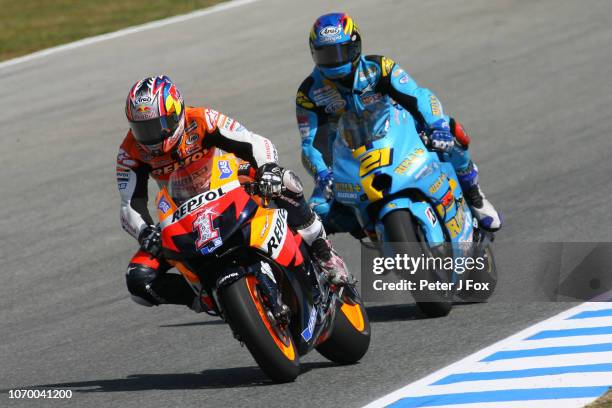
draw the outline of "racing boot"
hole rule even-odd
[[[471,161],[466,170],[457,172],[458,178],[468,205],[482,228],[488,231],[494,232],[499,230],[502,226],[503,222],[502,214],[498,212],[486,198],[481,189],[478,182],[478,167]]]
[[[329,282],[336,285],[343,284],[352,283],[353,279],[348,271],[344,262],[333,249],[331,243],[327,238],[325,230],[321,221],[317,215],[313,213],[312,217],[309,223],[297,229],[304,241],[309,247],[314,259],[322,269]]]
[[[314,257],[318,262],[320,266],[323,270],[329,282],[335,285],[343,285],[355,283],[354,280],[342,259],[333,248],[331,243],[325,236],[321,236],[314,241],[311,246],[311,251]]]

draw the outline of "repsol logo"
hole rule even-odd
[[[179,162],[175,162],[170,164],[153,170],[151,174],[159,176],[162,175],[170,174],[179,168]],[[204,151],[200,151],[188,157],[184,160],[184,165],[186,166],[193,162],[201,159],[204,155]]]
[[[226,193],[221,187],[216,190],[211,190],[201,194],[195,197],[184,203],[173,213],[172,222],[176,222],[182,218],[187,214],[202,206],[203,205],[216,200],[225,195]]]
[[[267,250],[269,254],[272,254],[274,249],[278,248],[282,241],[285,232],[286,226],[283,214],[279,211],[274,227],[272,235],[268,241],[267,246]]]

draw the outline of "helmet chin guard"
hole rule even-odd
[[[318,67],[323,76],[329,79],[335,80],[347,77],[353,72],[353,64],[349,63],[340,66],[331,68],[323,67]]]
[[[179,124],[172,136],[169,137],[163,141],[162,150],[164,153],[168,153],[178,145],[184,134],[185,126],[185,116],[183,111],[179,120]]]

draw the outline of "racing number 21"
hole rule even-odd
[[[360,177],[364,176],[376,169],[390,165],[391,159],[391,148],[388,147],[374,150],[368,152],[360,158]]]

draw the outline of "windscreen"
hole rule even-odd
[[[346,146],[352,149],[355,149],[366,144],[379,139],[385,136],[389,128],[390,122],[390,108],[388,103],[380,102],[359,113],[349,111],[345,112],[340,119],[338,125],[338,132]]]
[[[211,173],[212,160],[206,156],[205,157],[190,164],[180,168],[173,172],[169,180],[168,187],[168,191],[170,196],[177,206],[179,206],[191,198],[209,190]]]

